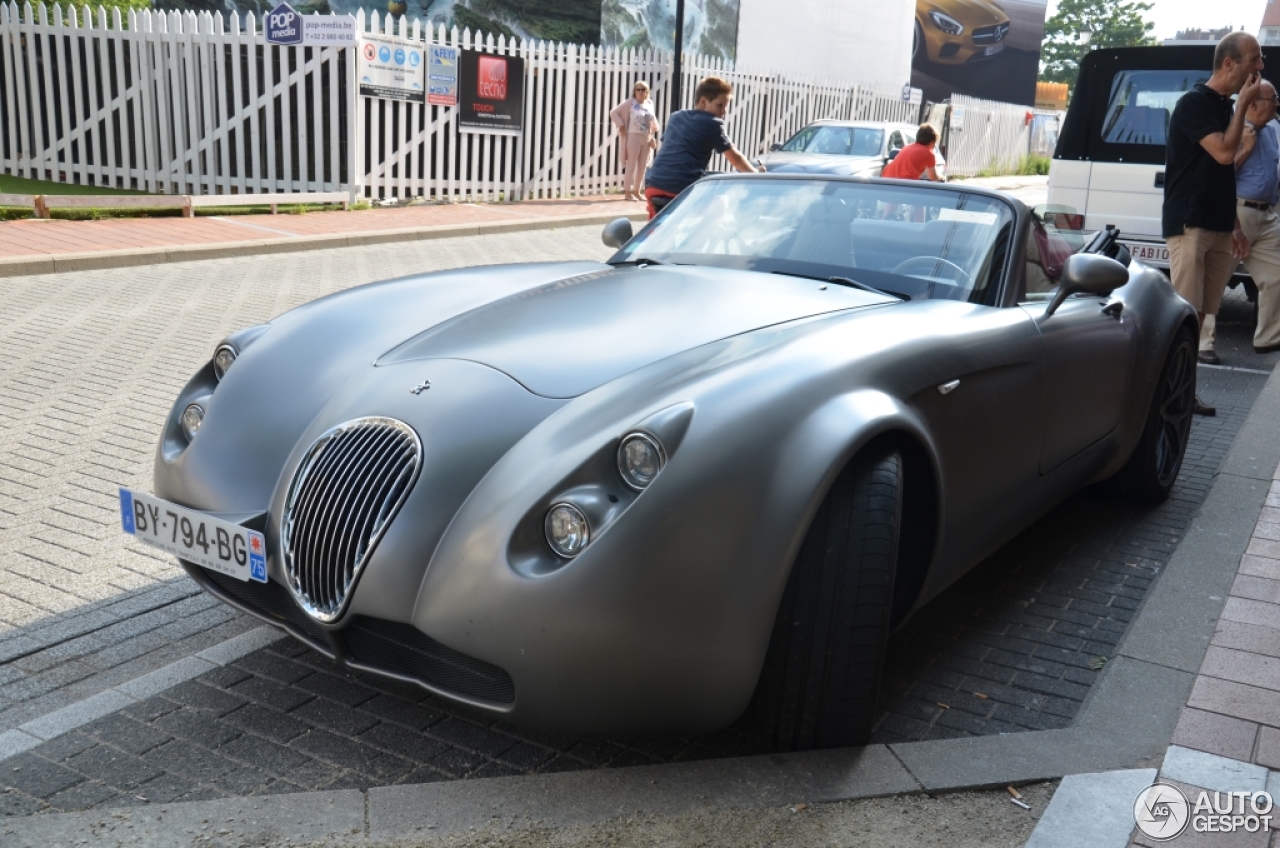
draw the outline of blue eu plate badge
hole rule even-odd
[[[262,534],[254,531],[249,531],[249,559],[251,579],[260,582],[267,582],[267,576],[265,552],[265,542]]]

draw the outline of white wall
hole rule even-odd
[[[912,24],[915,6],[914,0],[740,0],[737,60],[741,67],[771,69],[792,74],[810,74],[862,82],[881,82],[900,85],[910,80],[911,68]]]

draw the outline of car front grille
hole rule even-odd
[[[281,521],[281,553],[290,589],[297,602],[312,618],[326,623],[335,621],[343,612],[356,579],[392,519],[408,496],[421,466],[422,446],[413,428],[392,418],[370,417],[346,422],[326,432],[307,450],[290,484]]]
[[[508,673],[499,667],[447,647],[409,624],[356,616],[349,626],[342,631],[352,663],[379,671],[386,671],[421,681],[443,690],[481,700],[504,704],[514,703],[515,697],[514,682]]]
[[[978,45],[988,45],[1001,42],[1005,37],[1011,25],[1007,22],[1001,24],[978,28],[973,31],[972,38],[974,43]]]

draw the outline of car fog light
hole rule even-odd
[[[652,437],[643,433],[633,433],[623,438],[618,453],[618,466],[624,482],[633,489],[642,490],[649,485],[665,463],[665,454],[660,443]]]
[[[963,25],[953,18],[943,13],[936,11],[930,11],[928,14],[931,20],[936,27],[946,33],[954,36],[963,34],[964,30]]]
[[[200,428],[205,414],[203,407],[198,404],[192,403],[187,406],[184,410],[181,417],[181,425],[183,433],[188,441],[192,441]]]
[[[589,542],[590,530],[586,517],[577,507],[566,503],[555,504],[550,510],[544,522],[547,541],[555,553],[564,558],[572,558],[581,552]]]
[[[230,345],[225,344],[218,347],[213,358],[213,366],[216,379],[220,381],[236,359],[237,355],[236,349]]]

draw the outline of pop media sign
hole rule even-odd
[[[266,39],[268,43],[280,45],[301,45],[303,40],[303,31],[302,16],[287,3],[282,3],[266,14]]]
[[[518,134],[523,130],[524,60],[518,57],[495,55],[465,49],[462,53],[459,86],[459,126],[463,132]]]

